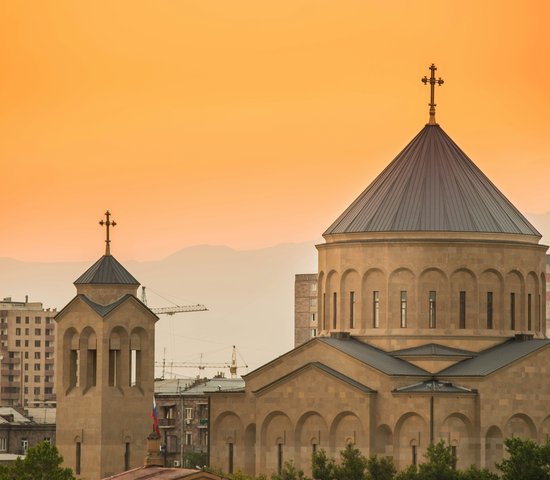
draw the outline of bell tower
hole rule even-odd
[[[73,469],[78,478],[85,480],[97,480],[142,465],[146,450],[146,439],[151,430],[150,415],[153,395],[154,371],[154,326],[158,318],[137,297],[138,282],[110,253],[110,229],[116,225],[108,210],[100,224],[106,227],[106,253],[75,281],[76,295],[55,317],[58,332],[56,348],[57,362],[56,384],[57,390],[57,445],[66,465]]]

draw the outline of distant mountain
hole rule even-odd
[[[231,346],[235,345],[252,370],[293,347],[293,334],[294,274],[317,272],[317,255],[313,242],[296,244],[285,244],[263,249],[240,251],[222,246],[198,246],[186,248],[162,260],[146,262],[121,262],[147,289],[148,304],[155,307],[170,306],[169,299],[178,304],[190,304],[203,303],[209,308],[208,312],[185,313],[172,316],[161,316],[156,328],[156,357],[159,362],[165,355],[168,369],[170,361],[200,361],[202,352],[204,362],[217,363],[230,361]],[[0,257],[0,298],[11,296],[15,300],[23,300],[27,294],[30,301],[42,301],[45,307],[61,308],[76,294],[72,282],[93,263],[54,263],[23,262]],[[186,369],[176,371],[189,376],[198,375],[198,369]]]

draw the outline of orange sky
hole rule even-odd
[[[3,233],[0,239],[0,256],[29,260],[92,260],[102,253],[102,232],[97,222],[108,207],[119,224],[113,234],[113,252],[118,258],[144,260],[162,257],[185,246],[206,243],[251,248],[315,239],[428,121],[428,89],[419,81],[434,61],[446,83],[437,92],[438,122],[490,178],[523,212],[542,213],[550,209],[550,60],[550,1],[486,1],[250,0],[129,0],[81,2],[62,0],[50,2],[0,0],[0,147]]]

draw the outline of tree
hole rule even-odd
[[[432,444],[428,446],[425,456],[427,461],[419,466],[418,472],[420,480],[454,480],[457,478],[456,465],[456,458],[452,453],[451,446],[446,444],[445,441],[441,440],[436,444]]]
[[[336,468],[336,478],[339,480],[365,480],[365,472],[368,461],[354,445],[348,444],[345,449],[340,452],[341,463]]]
[[[494,473],[489,472],[487,469],[480,469],[475,466],[470,466],[470,468],[464,471],[458,472],[458,480],[499,480],[499,476]]]
[[[271,476],[272,480],[307,480],[302,470],[298,470],[294,465],[292,461],[288,462],[285,462],[280,474],[275,474]]]
[[[3,468],[0,472],[0,480],[10,480],[14,479],[21,480],[76,480],[71,469],[61,467],[63,460],[56,447],[45,441],[27,450],[27,455],[23,458],[18,458],[13,464]]]
[[[324,449],[320,449],[313,453],[312,460],[312,475],[314,479],[319,480],[332,480],[336,479],[336,465],[334,459],[328,457]]]
[[[393,480],[396,473],[396,469],[392,459],[388,457],[383,457],[379,458],[376,456],[372,456],[367,460],[366,467],[367,472],[366,479],[369,480]]]
[[[546,443],[541,445],[529,439],[523,439],[516,437],[506,438],[504,442],[509,457],[496,466],[503,473],[502,480],[545,480],[550,479],[550,443]]]

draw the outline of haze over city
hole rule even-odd
[[[248,362],[256,366],[291,347],[293,274],[315,270],[315,244],[325,229],[427,122],[429,91],[420,81],[434,61],[445,84],[437,90],[438,122],[502,191],[543,233],[548,230],[550,126],[550,33],[546,25],[550,7],[545,1],[380,2],[248,1],[227,2],[159,2],[131,1],[82,3],[62,0],[53,3],[1,2],[0,33],[3,64],[0,83],[0,156],[3,166],[4,234],[0,240],[0,258],[31,262],[74,262],[57,281],[31,273],[13,280],[14,263],[5,263],[1,295],[25,295],[59,309],[75,293],[70,282],[103,252],[104,233],[97,223],[109,208],[118,224],[113,233],[112,253],[152,289],[190,303],[202,302],[219,311],[185,319],[176,335],[187,339],[187,360],[209,349],[200,340],[223,347],[241,341],[247,330]],[[162,261],[184,248],[199,245],[225,246],[241,251],[262,249],[288,243],[298,243],[300,255],[282,263],[286,270],[273,294],[255,300],[247,289],[259,279],[238,277],[241,287],[231,298],[237,310],[227,308],[228,291],[206,290],[216,282],[193,284],[181,265],[181,283],[163,283],[161,271],[150,284],[144,261]],[[283,332],[267,345],[261,343],[262,333],[251,326],[280,324]],[[172,332],[159,329],[158,358]],[[216,263],[220,250],[212,249],[212,257],[202,258],[205,270]],[[209,325],[201,339],[188,333],[201,324]],[[242,261],[262,256],[242,253]],[[303,254],[306,243],[312,246],[309,256]]]

